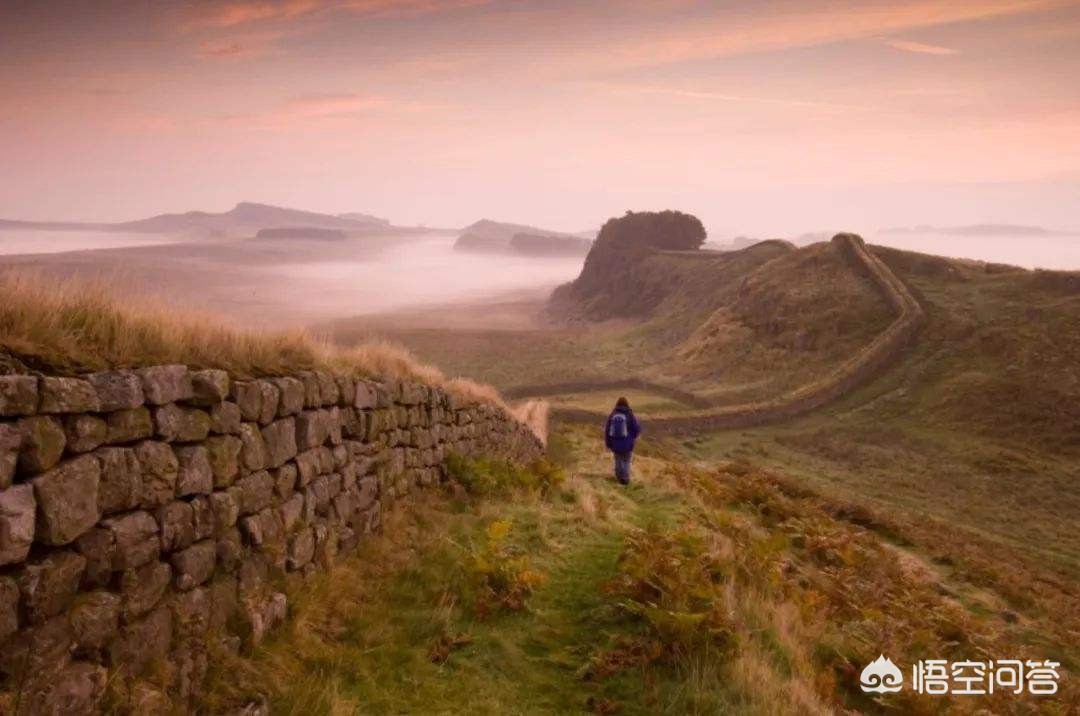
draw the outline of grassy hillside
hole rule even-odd
[[[809,415],[777,425],[696,435],[685,445],[695,458],[709,462],[753,459],[832,496],[858,495],[885,510],[941,522],[1017,555],[1022,562],[1050,564],[1075,583],[1080,565],[1080,273],[1035,272],[874,247],[875,253],[917,294],[928,316],[924,328],[897,364],[844,399]],[[827,371],[844,351],[861,345],[889,316],[883,303],[824,243],[785,251],[741,275],[733,270],[722,282],[708,279],[724,271],[720,258],[658,255],[650,276],[669,291],[651,315],[638,319],[523,331],[473,332],[452,339],[439,330],[400,336],[422,356],[457,371],[483,376],[504,387],[636,374],[728,402],[755,399]],[[632,395],[648,436],[650,418],[691,410],[646,391]],[[616,396],[613,391],[555,394],[555,405],[600,410]]]
[[[1080,615],[1076,594],[1050,574],[1009,562],[1010,557],[938,525],[895,519],[851,500],[828,500],[750,462],[698,465],[655,443],[637,460],[637,481],[626,490],[607,477],[608,463],[593,435],[573,429],[555,436],[554,451],[565,471],[505,472],[496,465],[458,463],[453,470],[463,486],[390,513],[383,533],[326,576],[288,584],[294,619],[249,659],[223,655],[213,671],[217,681],[204,706],[212,712],[266,699],[275,713],[567,713],[831,713],[841,709],[930,713],[979,709],[997,713],[1066,713],[1079,694],[1067,674],[1054,698],[997,694],[992,697],[918,696],[908,690],[872,699],[857,687],[860,668],[884,651],[909,674],[912,661],[931,655],[952,660],[1001,655],[1058,661],[1072,674],[1080,663],[1074,635]]]

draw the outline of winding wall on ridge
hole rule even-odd
[[[896,314],[895,320],[869,343],[823,378],[770,400],[681,415],[652,417],[647,421],[647,429],[658,432],[689,433],[705,430],[749,427],[785,419],[808,412],[839,398],[875,377],[896,360],[915,337],[925,321],[925,311],[901,280],[877,257],[869,250],[861,237],[847,233],[836,235],[832,240],[855,269],[871,280]],[[603,422],[607,416],[593,411],[571,408],[554,408],[551,414],[555,419],[569,422],[592,423]],[[592,384],[590,390],[602,390],[619,385]],[[524,398],[526,390],[519,388],[507,392]],[[566,392],[561,386],[548,387],[549,393]],[[670,396],[687,392],[676,389],[665,389]],[[648,387],[646,383],[631,386],[632,381],[624,381],[625,387]],[[528,386],[535,391],[540,386]]]
[[[127,709],[134,713],[165,713],[197,694],[207,672],[209,650],[255,644],[288,613],[279,585],[286,572],[308,573],[331,566],[337,552],[350,549],[378,526],[383,508],[415,490],[444,480],[443,458],[449,453],[493,455],[523,462],[540,456],[544,447],[530,430],[499,407],[466,399],[423,384],[394,381],[378,382],[317,372],[236,382],[226,372],[173,365],[93,374],[77,378],[28,375],[0,376],[0,714],[90,714],[99,708],[107,677],[124,676],[129,684]]]

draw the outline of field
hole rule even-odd
[[[274,713],[557,713],[830,713],[836,710],[889,708],[922,713],[989,708],[998,713],[1066,712],[1078,694],[1067,675],[1056,697],[1000,695],[978,699],[904,693],[873,699],[857,688],[860,669],[882,650],[905,669],[928,654],[954,660],[978,654],[1058,660],[1069,673],[1080,664],[1074,635],[1079,614],[1076,595],[1035,568],[1001,569],[954,531],[935,532],[925,523],[900,520],[855,501],[819,497],[788,476],[747,461],[695,464],[681,458],[675,446],[654,442],[636,460],[634,485],[621,489],[608,477],[608,459],[593,434],[578,428],[561,430],[551,442],[560,469],[514,483],[477,481],[492,465],[462,465],[454,473],[468,488],[422,496],[389,516],[383,533],[326,575],[287,584],[295,619],[249,658],[224,657],[205,705],[210,710],[258,702],[265,694]],[[1017,583],[1041,586],[1016,591]]]
[[[700,432],[679,445],[690,459],[711,462],[749,458],[796,478],[827,495],[860,497],[905,517],[938,521],[977,537],[987,550],[1007,549],[1026,564],[1045,564],[1074,582],[1080,574],[1080,295],[1077,274],[1027,271],[877,248],[878,255],[906,281],[928,311],[927,325],[899,362],[871,383],[811,414],[779,424],[734,431]],[[542,304],[518,305],[518,315],[530,323],[484,330],[477,319],[466,332],[379,330],[452,373],[472,374],[503,388],[638,376],[695,393],[720,405],[772,395],[796,382],[820,375],[843,351],[857,347],[884,318],[872,300],[866,308],[851,302],[862,291],[843,278],[837,288],[844,300],[831,303],[824,277],[837,275],[836,264],[824,260],[819,247],[772,259],[764,276],[738,281],[735,296],[722,290],[704,301],[717,309],[699,325],[729,324],[738,339],[719,338],[689,326],[688,299],[668,298],[677,308],[640,322],[612,321],[589,326],[541,323]],[[553,405],[603,411],[622,390],[586,391],[574,394],[554,392]],[[687,410],[667,399],[639,392],[630,396],[649,435],[649,417]],[[684,359],[686,346],[708,345],[715,355],[703,364]],[[836,342],[820,339],[795,347],[790,338],[799,335],[843,336]],[[469,314],[468,307],[446,308],[447,314]],[[757,319],[768,314],[773,325]]]

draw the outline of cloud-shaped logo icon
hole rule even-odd
[[[879,657],[864,668],[860,676],[861,689],[865,692],[873,692],[882,693],[897,692],[902,689],[903,681],[903,676],[900,670],[891,660],[879,654]]]

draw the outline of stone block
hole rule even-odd
[[[47,376],[40,379],[39,385],[40,397],[39,413],[60,413],[100,412],[101,407],[97,392],[89,382],[80,378],[58,377]]]
[[[140,406],[135,408],[120,410],[110,413],[106,416],[107,430],[106,441],[110,444],[126,443],[151,438],[154,432],[154,427],[151,411],[145,407]]]
[[[19,419],[17,427],[23,437],[18,463],[19,470],[29,474],[36,474],[50,469],[58,463],[66,446],[66,436],[60,420],[53,416],[33,416]]]
[[[360,380],[356,380],[355,395],[353,402],[354,407],[360,409],[375,409],[378,405],[377,387],[369,381]]]
[[[303,516],[304,504],[304,496],[299,493],[295,493],[281,505],[280,511],[283,528],[286,532],[290,532],[300,523]]]
[[[337,384],[339,397],[338,404],[344,406],[353,406],[355,400],[356,382],[352,377],[346,376],[335,376],[335,380]]]
[[[84,414],[68,415],[63,418],[63,424],[68,450],[79,453],[92,451],[104,443],[107,438],[107,426],[106,421],[96,416]]]
[[[318,378],[313,371],[303,371],[296,376],[303,382],[305,399],[304,400],[304,407],[309,408],[318,408],[321,403],[321,398],[319,394],[319,383]]]
[[[313,559],[315,552],[315,541],[314,534],[311,528],[305,528],[294,535],[290,541],[289,546],[287,562],[287,568],[293,571],[301,569]]]
[[[194,540],[194,512],[190,503],[182,500],[177,500],[158,509],[156,516],[160,531],[162,551],[166,553],[186,548],[191,545]]]
[[[71,603],[77,592],[86,566],[86,559],[75,551],[59,550],[48,554],[41,559],[26,564],[18,578],[23,610],[31,624],[39,624],[64,612]]]
[[[240,408],[236,403],[230,402],[222,402],[211,407],[209,412],[211,423],[211,431],[216,434],[225,434],[234,435],[239,432],[242,419]]]
[[[0,376],[0,416],[24,416],[31,415],[37,412],[39,401],[38,380],[35,376],[13,375]]]
[[[176,495],[181,497],[199,494],[204,495],[209,494],[214,488],[214,477],[207,448],[202,445],[188,445],[175,447],[179,466],[177,478]]]
[[[272,378],[273,384],[278,388],[280,395],[277,407],[277,416],[284,417],[294,415],[302,410],[305,405],[305,389],[302,380],[291,377]]]
[[[15,477],[19,454],[23,439],[22,433],[16,426],[9,424],[0,424],[0,490],[5,489],[11,485]]]
[[[257,381],[233,381],[231,388],[231,395],[240,412],[243,421],[252,422],[257,422],[261,416],[263,395]]]
[[[167,404],[154,409],[153,413],[156,436],[168,442],[195,442],[205,440],[210,432],[210,418],[206,412],[196,408],[189,408],[173,404]]]
[[[101,465],[101,474],[98,491],[99,509],[103,515],[133,509],[139,506],[142,494],[142,469],[134,449],[121,447],[103,447],[93,453]]]
[[[99,664],[83,661],[76,661],[66,665],[54,675],[39,674],[40,686],[24,685],[20,697],[19,712],[27,714],[63,714],[67,716],[88,715],[97,713],[104,694],[107,681],[107,670]]]
[[[327,419],[325,411],[319,410],[305,410],[298,414],[295,419],[296,437],[296,442],[299,449],[305,450],[317,447],[323,444],[327,438]]]
[[[142,368],[135,371],[141,381],[146,402],[152,405],[163,405],[174,402],[190,400],[195,395],[190,373],[187,367],[183,365],[165,365]]]
[[[225,572],[231,573],[237,569],[244,555],[244,550],[239,528],[233,527],[222,532],[216,542],[217,562]]]
[[[152,612],[143,619],[122,628],[117,636],[112,641],[109,648],[109,662],[113,668],[128,674],[137,675],[143,672],[151,664],[166,657],[171,647],[172,637],[172,621],[171,612],[165,605]]]
[[[198,541],[212,536],[217,531],[217,522],[210,496],[202,495],[191,500],[193,516],[193,529],[194,539]]]
[[[298,476],[298,470],[294,462],[289,462],[270,472],[274,482],[274,490],[275,494],[279,500],[284,500],[289,498],[294,492]]]
[[[190,402],[195,405],[208,406],[223,402],[229,396],[230,382],[228,372],[221,370],[208,369],[191,372],[192,387],[194,394]]]
[[[277,420],[261,429],[261,434],[267,448],[268,458],[268,467],[275,468],[280,467],[297,455],[297,449],[295,423],[294,418],[288,417]]]
[[[194,544],[186,549],[175,553],[170,557],[174,570],[174,584],[178,590],[189,590],[205,582],[212,576],[216,562],[216,545],[214,541],[208,539]]]
[[[219,531],[235,525],[239,515],[239,501],[232,491],[216,491],[209,496],[210,503],[215,519],[215,529]]]
[[[110,531],[100,526],[96,526],[81,535],[74,543],[75,548],[86,560],[86,568],[83,576],[82,589],[92,589],[98,587],[107,587],[111,581],[115,551],[114,537]]]
[[[36,540],[48,545],[62,545],[70,543],[93,526],[101,517],[98,505],[98,491],[101,471],[98,459],[85,455],[65,462],[33,479],[34,493],[37,504]]]
[[[138,376],[133,371],[109,371],[87,375],[86,379],[94,389],[98,398],[101,411],[108,412],[126,410],[137,408],[143,405],[145,400],[141,382]]]
[[[86,650],[97,650],[105,648],[118,631],[121,600],[119,596],[108,591],[98,590],[78,595],[70,612],[69,617],[73,639],[77,647]]]
[[[0,643],[6,642],[8,638],[19,629],[19,604],[20,594],[18,586],[14,578],[10,577],[0,577]]]
[[[164,562],[154,561],[123,573],[120,580],[121,614],[125,622],[131,622],[154,608],[165,594],[170,584],[172,572],[170,566]]]
[[[340,397],[339,390],[335,377],[330,373],[322,371],[316,371],[316,375],[319,384],[320,402],[321,406],[326,407],[337,405]]]
[[[269,466],[269,453],[266,443],[258,426],[253,423],[242,423],[240,433],[241,447],[240,458],[242,471],[250,472],[264,470]]]
[[[258,388],[261,394],[261,403],[258,421],[260,425],[267,425],[271,423],[277,415],[280,398],[280,391],[271,381],[264,380],[257,381]]]
[[[166,443],[155,441],[143,441],[135,446],[135,452],[142,469],[142,493],[139,505],[148,509],[164,505],[175,498],[179,466],[179,461],[171,446]]]
[[[112,535],[112,567],[116,572],[135,568],[157,559],[161,551],[160,529],[156,520],[147,511],[136,511],[104,519],[100,525]]]
[[[204,443],[212,473],[214,486],[220,488],[227,487],[233,483],[239,473],[240,455],[242,444],[240,439],[232,435],[222,435],[209,437]]]
[[[240,523],[248,542],[253,546],[265,548],[280,545],[284,537],[284,527],[277,511],[267,508],[254,515],[241,518]]]
[[[320,459],[318,451],[314,449],[310,449],[298,454],[295,461],[297,466],[298,474],[298,483],[300,487],[305,487],[320,473]]]
[[[0,492],[0,565],[19,563],[26,559],[34,539],[36,528],[36,501],[33,487],[28,484],[16,484]]]
[[[240,515],[249,515],[260,511],[270,506],[273,497],[274,481],[269,472],[263,470],[243,477],[236,483],[240,490]]]

